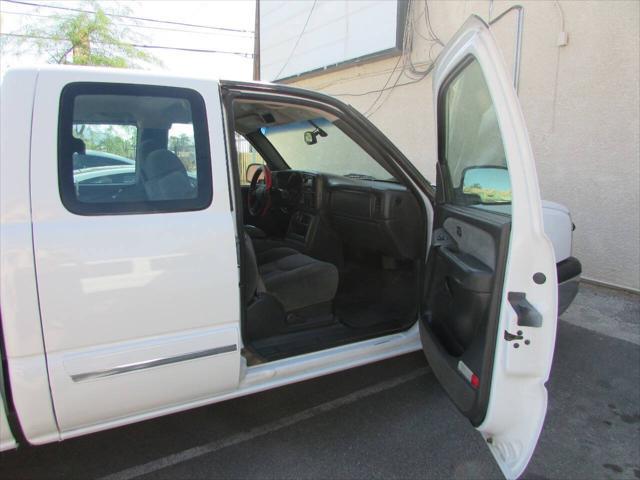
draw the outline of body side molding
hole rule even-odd
[[[211,356],[232,352],[237,350],[237,344],[233,344],[179,355],[159,358],[126,364],[108,369],[70,375],[73,382],[79,382],[121,374],[185,361]]]

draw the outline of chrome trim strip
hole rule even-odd
[[[219,347],[168,357],[151,359],[119,366],[104,370],[82,373],[71,375],[71,379],[75,382],[79,382],[121,374],[185,361],[232,352],[237,350],[237,345],[233,344]]]

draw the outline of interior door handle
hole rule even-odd
[[[530,304],[526,298],[526,294],[522,292],[508,292],[508,300],[511,305],[517,314],[517,322],[518,326],[522,326],[540,328],[542,325],[542,315],[536,310],[534,306]]]

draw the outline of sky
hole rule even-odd
[[[138,43],[164,46],[253,53],[253,40],[255,0],[231,1],[207,1],[185,0],[180,1],[136,0],[108,0],[99,3],[107,10],[111,7],[125,6],[129,8],[131,16],[206,26],[221,27],[248,31],[250,33],[238,33],[180,25],[152,22],[138,21],[137,25],[128,19],[114,18],[114,22],[130,24],[132,31],[143,37]],[[218,79],[252,79],[253,58],[238,55],[149,49],[144,51],[151,52],[162,61],[163,66],[148,66],[149,70],[162,70],[186,75]],[[43,6],[58,6],[70,8],[92,9],[86,2],[73,1],[23,0],[28,3],[43,5],[41,8],[2,0],[0,4],[1,33],[20,33],[27,23],[48,21],[43,16],[71,13]],[[46,58],[30,54],[19,56],[4,53],[0,59],[0,74],[13,66],[46,63]]]

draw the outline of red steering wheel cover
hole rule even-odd
[[[270,169],[266,165],[263,167],[265,178],[265,189],[267,193],[267,200],[263,209],[261,213],[260,212],[261,216],[265,216],[268,212],[271,206],[271,198],[270,193],[272,185],[272,174]]]
[[[265,190],[267,195],[267,199],[260,211],[256,212],[254,216],[265,216],[271,207],[270,191],[272,186],[272,174],[267,165],[263,165],[256,170],[253,177],[250,185],[250,189],[248,193],[248,205],[250,210],[252,211],[255,199],[251,194],[252,188],[256,187],[260,174],[264,174]]]
[[[263,168],[265,179],[265,186],[268,191],[270,191],[272,186],[272,174],[270,169],[265,165]]]

